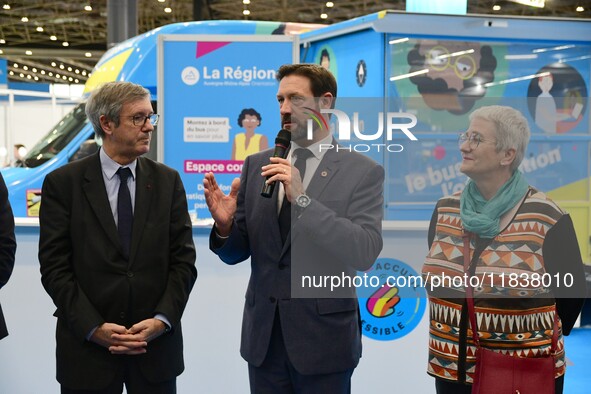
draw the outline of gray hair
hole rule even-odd
[[[472,112],[469,117],[470,121],[475,118],[483,119],[493,123],[496,131],[496,148],[497,152],[514,148],[516,151],[515,159],[511,164],[510,170],[514,171],[518,168],[522,161],[530,138],[530,130],[527,119],[519,111],[507,106],[492,105],[479,108]]]
[[[110,120],[114,122],[116,126],[119,126],[120,120],[120,113],[124,104],[144,99],[150,97],[150,92],[140,85],[129,82],[116,81],[105,83],[93,91],[87,101],[85,110],[86,114],[94,129],[97,136],[104,138],[105,134],[100,123],[100,117],[103,115]]]

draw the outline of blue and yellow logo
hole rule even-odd
[[[359,302],[361,317],[361,327],[363,335],[373,339],[385,341],[394,340],[402,337],[413,331],[420,322],[426,309],[426,292],[419,279],[419,275],[413,268],[401,261],[389,258],[380,258],[374,264],[370,270],[364,274],[378,278],[373,280],[369,280],[369,283],[379,283],[379,287],[359,289]]]

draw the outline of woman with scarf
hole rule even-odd
[[[488,105],[471,113],[469,129],[458,138],[462,159],[460,170],[470,178],[463,191],[439,200],[432,216],[428,237],[429,250],[422,272],[429,292],[430,306],[429,349],[428,373],[435,377],[437,394],[471,393],[476,357],[466,299],[466,286],[472,286],[478,336],[481,347],[521,357],[538,357],[550,354],[554,315],[558,314],[558,344],[555,356],[555,393],[562,393],[565,369],[564,336],[569,334],[581,309],[585,292],[585,280],[581,256],[572,221],[569,215],[543,193],[530,186],[518,168],[523,158],[530,136],[529,125],[521,113],[509,107]],[[464,236],[469,238],[470,262],[465,274],[464,261]],[[449,281],[455,277],[463,277],[462,281]]]

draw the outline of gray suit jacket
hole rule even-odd
[[[212,231],[209,247],[227,264],[236,264],[250,257],[252,270],[246,296],[242,330],[241,353],[244,359],[255,366],[260,366],[266,356],[275,314],[278,308],[286,350],[295,368],[302,374],[325,374],[339,372],[356,367],[361,355],[361,340],[358,305],[354,290],[346,289],[347,298],[306,298],[317,296],[301,288],[299,274],[317,266],[322,271],[352,273],[369,268],[380,253],[382,246],[381,222],[383,215],[383,189],[384,169],[366,157],[355,153],[327,151],[306,192],[313,200],[298,218],[292,218],[292,236],[282,245],[278,220],[277,186],[271,199],[259,196],[265,178],[260,175],[262,166],[269,163],[272,149],[248,157],[244,164],[238,198],[238,205],[230,237],[221,246]],[[298,251],[303,251],[308,264],[300,266]]]
[[[129,260],[125,259],[105,187],[98,153],[86,158],[73,162],[50,173],[43,183],[40,222],[39,258],[43,285],[57,307],[55,315],[58,319],[56,336],[57,348],[57,380],[68,388],[89,390],[103,388],[123,369],[125,356],[113,355],[106,349],[85,339],[92,329],[105,322],[116,323],[127,327],[160,313],[166,316],[172,325],[172,331],[157,338],[149,343],[147,353],[135,357],[146,379],[156,382],[173,379],[184,370],[181,317],[197,275],[191,222],[188,213],[185,191],[179,175],[175,170],[143,157],[138,158],[136,170],[136,191],[134,219]]]

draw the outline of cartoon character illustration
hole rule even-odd
[[[555,99],[550,93],[553,85],[553,77],[551,73],[538,77],[538,83],[541,93],[536,99],[535,116],[535,123],[543,130],[548,133],[556,133],[556,120],[557,111]]]
[[[409,73],[417,73],[417,75],[410,77],[410,81],[416,85],[426,104],[430,107],[437,110],[446,110],[454,114],[463,114],[471,110],[475,102],[486,94],[485,84],[494,81],[494,72],[497,66],[497,61],[490,46],[474,42],[453,42],[430,40],[420,40],[408,54],[407,59],[410,68]]]
[[[235,136],[232,151],[232,160],[244,160],[249,155],[264,150],[268,148],[268,138],[264,135],[255,133],[255,129],[261,124],[262,118],[260,114],[254,108],[244,108],[238,117],[237,124],[244,129],[246,133],[239,133]]]
[[[327,49],[323,49],[321,52],[319,65],[320,64],[323,67],[328,70],[330,69],[330,57]]]
[[[550,134],[562,134],[576,128],[583,120],[587,106],[588,94],[585,80],[578,70],[566,63],[555,63],[546,65],[537,71],[538,78],[534,78],[530,81],[527,92],[529,112],[538,128],[532,128],[532,131],[540,131]]]

